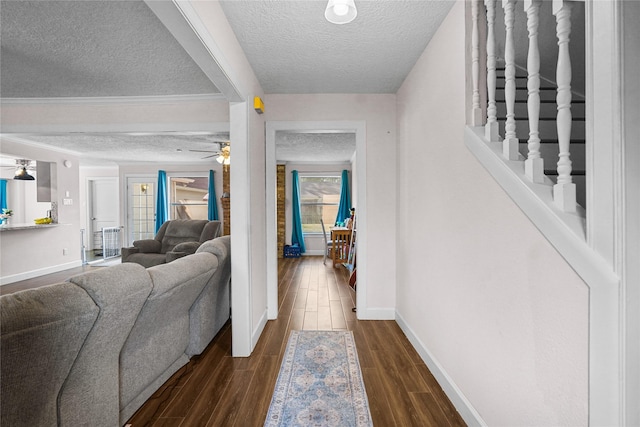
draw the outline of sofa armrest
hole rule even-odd
[[[144,239],[142,240],[138,240],[133,242],[133,246],[139,249],[139,252],[146,253],[160,253],[162,245],[160,241],[153,239]]]
[[[139,252],[139,248],[133,247],[122,247],[121,250],[121,254],[122,260],[125,260],[131,255]]]

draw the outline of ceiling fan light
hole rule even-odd
[[[26,167],[22,166],[21,168],[17,169],[14,176],[14,180],[35,180],[35,178],[27,172]]]
[[[346,24],[351,22],[357,17],[357,11],[354,0],[329,0],[325,12],[325,18],[330,22],[336,24]]]

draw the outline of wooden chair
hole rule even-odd
[[[335,229],[331,231],[332,239],[332,252],[333,266],[340,263],[346,263],[350,260],[348,258],[349,252],[350,242],[352,230],[348,229]]]
[[[333,242],[332,240],[328,240],[324,223],[322,219],[320,219],[323,235],[325,247],[324,252],[323,260],[323,264],[326,264],[326,261],[327,257],[333,258],[332,250]]]

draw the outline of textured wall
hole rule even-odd
[[[468,151],[463,144],[465,84],[465,43],[464,2],[459,2],[452,10],[397,94],[398,103],[397,304],[398,314],[437,361],[489,426],[513,426],[587,425],[588,371],[588,288]]]

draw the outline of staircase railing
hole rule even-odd
[[[541,59],[538,37],[540,30],[540,12],[541,0],[500,0],[504,15],[504,87],[498,88],[497,64],[500,53],[496,51],[496,21],[498,2],[494,0],[472,0],[471,69],[473,90],[471,121],[473,126],[485,126],[485,140],[492,142],[502,141],[502,156],[511,161],[523,161],[526,179],[533,183],[552,185],[553,200],[556,207],[562,212],[573,213],[578,210],[577,193],[572,162],[572,128],[574,121],[572,114],[572,67],[569,47],[571,32],[571,14],[574,1],[562,0],[553,0],[552,12],[555,17],[557,45],[556,88],[556,117],[541,117]],[[528,45],[526,71],[526,120],[518,116],[517,109],[518,97],[518,65],[515,60],[516,36],[525,33],[528,37]],[[555,120],[557,138],[541,137],[541,121]],[[517,28],[515,17],[516,7],[523,7],[526,14],[526,28]],[[557,141],[557,159],[548,158],[550,151],[555,152],[556,148],[541,150],[541,143],[547,144],[550,139]],[[486,81],[486,108],[481,108],[479,101],[484,90],[480,85]],[[484,59],[479,56],[486,52],[486,70],[481,70],[480,64]],[[504,100],[497,100],[496,93],[500,89],[504,89]],[[555,160],[557,169],[545,169],[545,163],[549,164]],[[480,29],[486,29],[486,41],[480,39]],[[499,102],[504,102],[505,114],[500,116]],[[523,134],[521,128],[528,124],[528,134]],[[584,168],[576,174],[585,175]],[[484,13],[479,12],[484,5]]]

